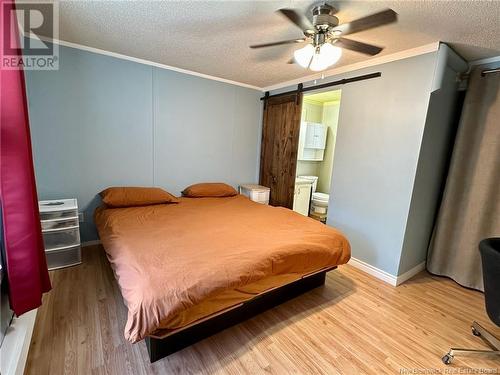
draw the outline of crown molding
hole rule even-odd
[[[278,89],[311,81],[325,78],[365,68],[379,65],[437,51],[440,45],[439,41],[402,51],[343,66],[311,75],[306,76],[265,87],[260,87],[219,77],[193,71],[126,55],[57,39],[41,38],[40,39],[63,46],[112,57],[155,67],[211,80],[256,90],[264,92]],[[34,39],[38,38],[29,33],[23,34],[21,29],[21,35]],[[478,63],[483,61],[478,59]],[[491,59],[500,59],[499,57]]]
[[[416,56],[438,51],[440,43],[439,41],[428,44],[407,50],[406,50],[378,57],[328,70],[288,81],[265,87],[261,90],[266,91],[271,91],[315,80],[319,80],[325,78],[365,68],[379,65]]]
[[[263,91],[262,88],[248,84],[218,77],[185,69],[175,67],[151,61],[122,54],[108,51],[75,43],[70,42],[58,39],[36,37],[29,33],[23,35],[33,39],[39,38],[45,41],[57,44],[63,46],[98,54],[138,63],[177,72],[202,78],[220,82],[238,86],[256,90]]]

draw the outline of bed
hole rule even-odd
[[[268,308],[324,283],[326,272],[350,259],[350,244],[339,231],[285,208],[267,206],[253,202],[241,195],[222,198],[180,198],[179,203],[120,208],[98,207],[94,218],[102,242],[129,312],[124,334],[127,340],[133,343],[146,339],[151,362]]]

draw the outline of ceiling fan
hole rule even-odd
[[[397,21],[397,13],[390,8],[371,15],[343,24],[339,24],[339,19],[335,16],[337,9],[325,2],[311,7],[312,20],[293,9],[281,9],[277,11],[302,30],[304,37],[300,38],[275,42],[253,45],[249,48],[261,48],[289,44],[308,42],[306,46],[295,51],[293,60],[288,63],[295,62],[301,66],[316,71],[321,71],[336,63],[341,58],[342,48],[351,50],[372,56],[381,52],[384,48],[345,38],[342,36],[370,29]]]

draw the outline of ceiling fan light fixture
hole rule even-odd
[[[335,65],[333,64],[337,63],[342,55],[342,49],[339,47],[335,46],[330,43],[326,43],[321,46],[321,55],[324,55],[329,62],[328,66]]]
[[[312,71],[320,71],[324,70],[333,65],[339,60],[342,54],[342,48],[336,47],[329,43],[324,43],[314,55],[312,59],[311,63],[309,67]]]
[[[304,47],[299,49],[294,52],[294,59],[297,64],[304,68],[307,68],[311,62],[312,57],[315,53],[315,49],[313,45],[312,44],[308,44]]]
[[[325,70],[328,66],[326,59],[319,53],[315,53],[312,59],[311,63],[309,67],[311,71],[320,71]]]

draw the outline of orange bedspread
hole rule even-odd
[[[128,310],[128,319],[125,329],[125,337],[133,343],[163,328],[169,328],[176,316],[219,295],[250,286],[268,278],[281,275],[286,278],[294,274],[301,275],[327,267],[346,263],[350,257],[350,247],[348,241],[339,231],[287,209],[267,206],[252,202],[247,197],[239,196],[224,198],[182,198],[180,203],[174,204],[111,209],[99,208],[96,212],[95,219],[99,234],[115,274]]]

